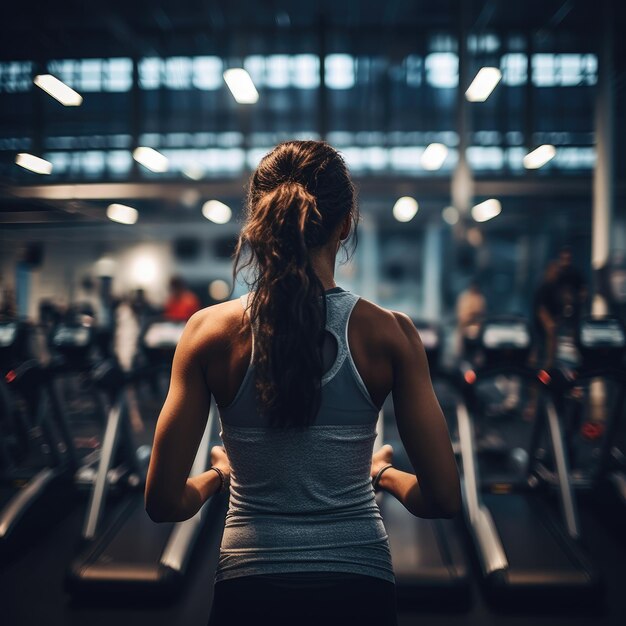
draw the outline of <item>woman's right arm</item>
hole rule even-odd
[[[416,475],[406,473],[393,468],[384,472],[379,483],[381,488],[393,494],[414,515],[428,518],[456,516],[461,506],[460,484],[457,467],[445,418],[433,389],[426,354],[417,330],[411,320],[405,314],[393,313],[396,327],[390,343],[393,372],[393,398],[398,431]]]

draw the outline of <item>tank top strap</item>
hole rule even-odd
[[[347,349],[347,334],[346,336],[348,322],[353,309],[360,297],[348,291],[339,291],[326,295],[327,312],[326,327],[330,332],[334,334],[343,346]]]
[[[333,335],[337,343],[337,353],[334,365],[327,371],[322,380],[323,385],[335,376],[343,363],[349,355],[347,332],[349,319],[353,309],[360,297],[348,291],[342,291],[330,293],[326,295],[326,303],[327,307],[326,320],[326,330]]]
[[[326,294],[326,303],[327,307],[326,318],[326,329],[334,336],[337,343],[337,354],[334,365],[323,377],[323,383],[328,382],[337,372],[349,354],[347,332],[349,319],[353,309],[360,297],[348,291],[339,290]],[[245,314],[248,315],[248,309],[250,304],[251,292],[240,296],[240,301]],[[254,338],[256,329],[252,328],[251,338],[252,342],[250,363],[253,363],[254,353]]]

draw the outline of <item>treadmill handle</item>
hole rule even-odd
[[[556,467],[559,487],[559,497],[564,518],[565,525],[569,536],[573,539],[577,540],[580,536],[580,529],[576,505],[572,487],[570,480],[569,463],[564,443],[560,421],[552,398],[545,398],[545,407],[547,414],[550,438]]]

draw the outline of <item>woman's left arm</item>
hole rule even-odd
[[[198,511],[208,498],[221,488],[221,478],[217,471],[210,470],[190,479],[189,474],[205,428],[210,407],[211,395],[206,382],[203,358],[207,357],[207,342],[202,339],[201,327],[205,312],[201,312],[190,319],[177,346],[173,362],[169,392],[158,419],[147,477],[145,493],[145,507],[150,518],[156,522],[175,522],[189,519]],[[228,477],[230,470],[225,453],[221,454],[215,448],[212,452],[213,463]]]

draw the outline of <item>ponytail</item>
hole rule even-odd
[[[326,320],[326,303],[324,288],[311,263],[310,249],[323,245],[339,222],[336,215],[329,216],[320,210],[319,178],[317,194],[312,193],[304,183],[291,177],[280,178],[274,166],[265,189],[262,179],[263,160],[253,178],[248,200],[248,214],[236,248],[234,274],[247,267],[255,268],[255,276],[248,282],[252,292],[249,313],[254,333],[255,383],[259,408],[272,424],[278,426],[307,426],[313,423],[321,405],[321,382],[324,371],[322,352]],[[339,155],[327,144],[320,142],[291,142],[279,146],[274,152],[291,145],[314,144],[331,150],[340,161]],[[241,261],[245,249],[249,254]],[[353,187],[347,178],[350,192]]]

